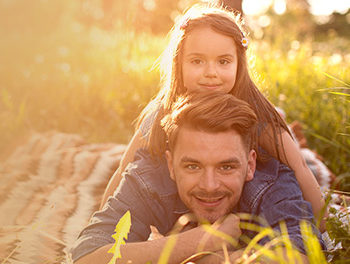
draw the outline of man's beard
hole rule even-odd
[[[228,214],[230,212],[223,213],[225,214],[221,214],[219,213],[214,211],[214,209],[213,208],[212,212],[209,210],[205,210],[205,212],[194,212],[194,213],[198,220],[198,222],[209,222],[211,225],[219,219]]]
[[[233,205],[228,206],[225,211],[221,212],[221,211],[217,212],[217,207],[199,207],[199,211],[198,208],[194,208],[193,212],[197,218],[199,222],[208,222],[213,223],[222,217],[232,212],[232,211],[235,206],[235,204],[231,204]],[[204,191],[193,191],[189,194],[196,199],[198,199],[194,197],[199,197],[202,199],[215,200],[215,198],[228,199],[229,201],[233,194],[231,192],[225,191],[218,191],[214,193],[208,193]]]

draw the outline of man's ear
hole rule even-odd
[[[170,178],[175,181],[175,174],[174,174],[172,154],[169,150],[166,150],[165,154],[167,162],[168,167],[170,174]]]
[[[256,154],[255,150],[251,150],[248,155],[248,161],[247,172],[246,181],[251,181],[254,177],[254,175],[256,167],[256,158],[257,154]]]

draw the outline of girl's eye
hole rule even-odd
[[[199,59],[194,59],[190,62],[193,64],[194,64],[198,65],[203,63],[203,61]]]
[[[230,63],[230,61],[226,59],[220,59],[219,62],[221,65],[226,65]]]

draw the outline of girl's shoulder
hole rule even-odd
[[[139,129],[143,138],[146,139],[148,139],[153,125],[161,108],[161,103],[159,102],[153,102],[154,104],[152,108],[147,112],[145,116],[141,122]]]

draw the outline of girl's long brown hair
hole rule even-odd
[[[159,111],[155,120],[152,126],[147,145],[150,152],[153,156],[162,156],[166,148],[166,136],[160,125],[160,121],[171,109],[178,96],[183,94],[187,91],[183,84],[181,63],[183,47],[187,37],[195,27],[208,27],[221,34],[231,37],[234,41],[236,46],[238,66],[237,65],[236,81],[232,89],[229,93],[247,102],[256,113],[260,127],[267,125],[272,128],[272,135],[274,143],[274,148],[278,158],[281,159],[281,154],[278,147],[278,138],[283,130],[289,131],[286,124],[277,112],[274,107],[264,96],[259,90],[250,77],[247,64],[246,49],[242,44],[242,40],[245,36],[245,32],[242,25],[242,20],[239,14],[227,10],[222,7],[197,4],[188,10],[175,24],[170,33],[170,42],[163,54],[163,59],[160,67],[162,80],[161,85],[161,89],[157,95],[142,112],[138,118],[137,127],[154,111]],[[258,146],[260,143],[258,138]]]

